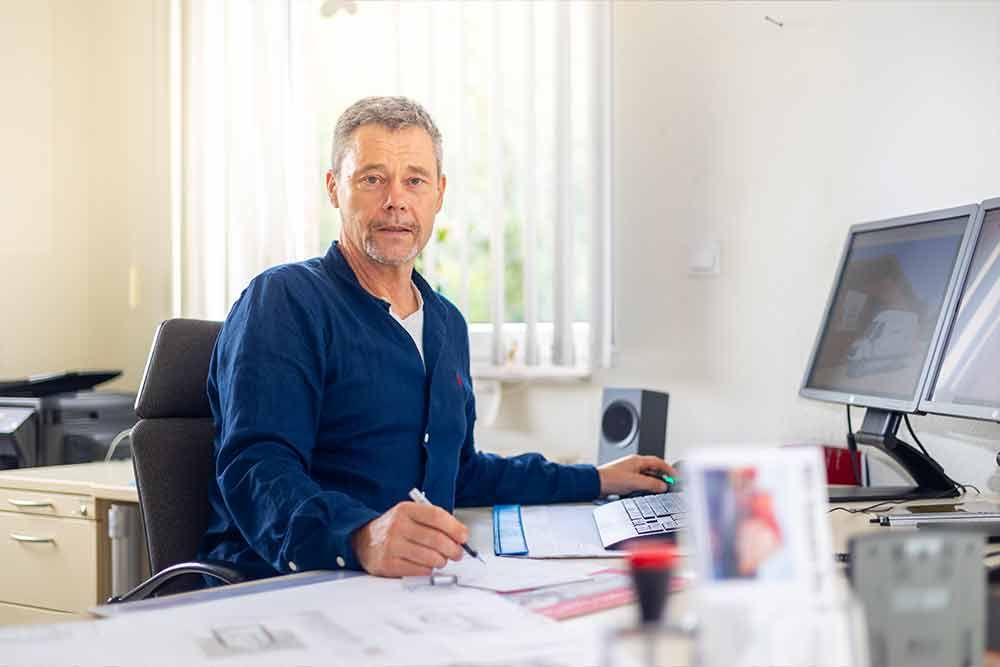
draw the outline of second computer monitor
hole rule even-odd
[[[915,412],[947,307],[953,297],[968,234],[979,208],[974,205],[852,226],[800,394],[809,398],[903,412]]]
[[[982,223],[977,229],[957,304],[951,311],[950,327],[943,338],[942,355],[920,406],[922,411],[955,416],[1000,421],[1000,303],[1000,198],[983,202]]]

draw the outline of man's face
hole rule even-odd
[[[378,124],[366,124],[356,130],[342,160],[339,174],[327,172],[327,187],[333,205],[340,209],[342,221],[342,240],[361,250],[373,261],[386,266],[410,265],[426,244],[433,229],[434,218],[442,205],[446,179],[438,173],[433,143],[429,134],[421,128],[410,127],[394,131]]]

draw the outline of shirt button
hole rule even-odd
[[[289,560],[288,565],[288,566],[291,571],[296,572],[298,571],[298,567],[295,562]]]
[[[429,442],[429,433],[425,433],[424,440],[424,442],[425,444]]]
[[[343,568],[346,566],[346,562],[344,558],[341,556],[337,556],[336,558],[336,562],[339,567]]]

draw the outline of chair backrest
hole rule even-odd
[[[138,492],[152,575],[173,564],[194,559],[207,525],[209,514],[208,490],[214,481],[213,439],[215,431],[206,392],[206,382],[212,351],[222,325],[218,322],[187,319],[172,319],[162,323],[157,330],[136,402],[136,412],[140,419],[132,431],[131,444]]]

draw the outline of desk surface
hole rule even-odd
[[[0,487],[30,490],[44,490],[56,493],[80,494],[111,501],[138,503],[138,497],[131,460],[120,461],[101,462],[17,469],[0,472]]]
[[[36,468],[0,472],[0,487],[27,489],[46,489],[50,491],[89,495],[108,500],[136,502],[137,492],[134,483],[131,461],[116,461],[109,463],[96,463]],[[566,620],[560,623],[579,631],[581,635],[598,636],[608,632],[609,628],[626,626],[635,623],[636,611],[634,604]],[[870,522],[872,514],[852,514],[845,512],[832,512],[829,516],[832,529],[834,550],[839,552],[846,551],[849,538],[859,534],[886,530]],[[459,509],[455,515],[470,528],[470,543],[477,548],[489,550],[492,543],[491,508]],[[623,566],[622,561],[615,559],[562,559],[559,566],[571,573],[589,573],[600,569]],[[684,591],[671,595],[667,611],[668,619],[678,620],[690,607],[690,594]],[[682,665],[689,664],[690,644],[679,640],[674,648],[673,664]],[[969,496],[955,501],[980,500],[978,496]],[[838,577],[840,585],[847,586],[845,577]],[[252,582],[244,585],[250,590],[258,584]],[[867,505],[855,503],[852,508],[861,508]],[[981,498],[985,500],[998,500],[995,498]]]

